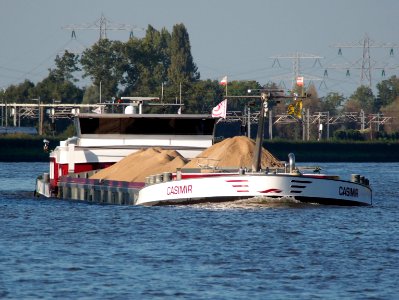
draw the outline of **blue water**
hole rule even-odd
[[[343,174],[360,173],[368,176],[374,189],[373,207],[330,207],[315,205],[297,205],[293,203],[239,207],[232,205],[204,205],[177,207],[133,207],[89,204],[57,200],[33,199],[34,178],[49,167],[43,163],[0,163],[0,298],[5,299],[399,299],[399,190],[399,163],[317,164],[333,173]]]

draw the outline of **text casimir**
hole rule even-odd
[[[340,186],[339,189],[339,195],[342,195],[350,197],[358,197],[358,190],[357,188],[345,187]]]
[[[192,185],[177,185],[173,186],[167,187],[167,195],[172,195],[187,194],[192,193]]]

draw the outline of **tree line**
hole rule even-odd
[[[171,32],[164,28],[158,30],[149,25],[143,38],[132,37],[125,42],[102,39],[79,55],[67,51],[55,57],[55,66],[42,81],[35,84],[27,79],[22,83],[10,86],[0,93],[0,100],[19,103],[31,103],[32,99],[39,99],[43,103],[51,103],[55,100],[65,103],[99,103],[100,95],[104,102],[124,96],[147,96],[162,97],[164,102],[173,102],[181,97],[184,104],[183,113],[209,113],[214,106],[222,100],[225,92],[224,87],[219,84],[218,80],[202,79],[192,56],[189,35],[184,24],[175,24]],[[337,92],[332,92],[320,98],[314,85],[308,86],[305,92],[312,95],[303,101],[303,108],[316,112],[328,111],[331,117],[346,112],[358,112],[362,109],[366,115],[378,113],[393,117],[393,121],[381,128],[388,133],[399,132],[399,80],[396,76],[392,77],[377,84],[377,95],[374,95],[371,87],[361,86],[348,98]],[[246,95],[248,89],[277,88],[275,83],[262,84],[256,81],[233,81],[228,83],[229,95]],[[279,126],[276,133],[283,138],[291,138],[298,135],[301,126],[288,127]],[[246,99],[229,102],[228,110],[242,111],[249,103]],[[274,108],[275,113],[286,113],[286,103],[281,103]],[[354,129],[354,124],[340,124],[335,130]],[[255,110],[260,108],[258,103],[252,103]],[[172,108],[160,107],[156,109],[165,111]],[[89,79],[89,84],[82,86]]]

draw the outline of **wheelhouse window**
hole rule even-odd
[[[177,118],[89,118],[79,118],[81,134],[140,134],[163,135],[212,135],[215,123],[215,119]]]

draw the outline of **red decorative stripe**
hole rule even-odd
[[[249,192],[249,190],[237,190],[237,192]]]
[[[268,190],[260,191],[258,192],[261,193],[274,193],[272,192],[276,193],[280,193],[283,192],[279,189],[266,189]]]
[[[226,180],[226,182],[248,182],[248,180]]]
[[[231,185],[234,187],[248,187],[248,185]]]

